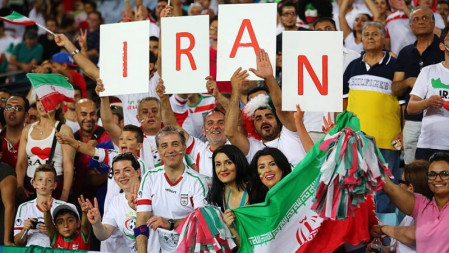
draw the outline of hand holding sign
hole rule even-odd
[[[247,70],[242,70],[242,68],[240,66],[234,73],[231,78],[231,82],[232,90],[237,90],[240,94],[243,86],[243,82],[249,75]]]
[[[260,49],[260,50],[257,54],[257,69],[251,68],[249,70],[259,77],[265,79],[269,77],[273,76],[273,71],[271,63],[268,54],[264,49]]]

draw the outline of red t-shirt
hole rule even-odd
[[[210,75],[214,78],[212,79],[216,80],[217,66],[217,50],[216,50],[211,47],[210,48]],[[229,81],[217,81],[217,85],[218,89],[220,92],[229,93],[232,91],[231,84],[231,82]]]
[[[10,165],[11,167],[15,169],[18,157],[18,151],[20,142],[20,138],[14,146],[5,139],[6,131],[3,131],[3,132],[0,137],[2,142],[2,156],[1,161],[6,163]]]
[[[72,240],[64,238],[61,234],[57,233],[54,238],[52,244],[52,248],[60,248],[74,250],[89,250],[90,248],[89,242],[89,238],[84,238],[84,237],[80,231],[78,231],[77,234]]]
[[[79,73],[75,71],[70,71],[69,73],[72,77],[73,81],[72,84],[77,85],[80,87],[81,93],[82,98],[86,98],[87,96],[87,87],[86,82],[83,76]]]

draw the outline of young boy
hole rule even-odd
[[[50,247],[50,240],[46,234],[47,230],[44,224],[44,215],[42,205],[51,195],[54,189],[56,189],[57,184],[56,179],[56,171],[52,165],[45,164],[36,168],[32,183],[33,187],[35,188],[37,197],[33,200],[24,203],[19,206],[14,223],[14,242],[16,246],[25,246],[36,245],[44,247]],[[62,201],[54,200],[50,208],[53,209],[60,205],[66,203]]]
[[[89,250],[90,225],[87,216],[88,209],[86,205],[83,205],[84,201],[82,196],[83,201],[79,201],[82,209],[82,215],[81,222],[78,212],[73,204],[67,203],[57,206],[51,214],[50,210],[53,200],[51,196],[46,200],[48,201],[42,203],[44,210],[44,214],[45,226],[47,227],[48,237],[52,240],[51,244],[52,248],[61,248],[73,250]],[[53,215],[53,222],[52,219],[52,213]]]

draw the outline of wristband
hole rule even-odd
[[[76,152],[78,152],[80,148],[81,144],[81,143],[82,142],[78,141],[78,145],[76,149]]]
[[[172,231],[174,229],[175,221],[172,219],[168,219],[168,221],[170,225],[170,226],[169,230]]]
[[[143,235],[147,237],[148,239],[149,235],[149,229],[145,224],[138,227],[133,229],[135,238],[136,238],[140,235]]]
[[[71,54],[72,58],[73,57],[80,52],[79,49],[75,49],[77,50],[74,50]]]

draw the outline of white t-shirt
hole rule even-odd
[[[18,207],[14,223],[14,236],[20,233],[23,228],[25,221],[30,218],[35,218],[38,222],[37,226],[44,223],[44,214],[37,205],[37,199],[34,199],[27,202],[23,203]],[[42,233],[37,229],[30,229],[27,233],[27,239],[26,246],[35,245],[46,247],[50,247],[50,240],[48,235]],[[51,211],[52,214],[56,206],[66,203],[63,201],[57,200],[53,200]]]
[[[5,53],[6,56],[8,61],[9,61],[9,56],[10,58],[11,53],[6,50],[11,49],[17,44],[17,40],[16,40],[12,37],[6,34],[5,35],[3,38],[0,38],[0,53]]]
[[[143,146],[143,147],[140,152],[140,158],[144,161],[147,166],[147,169],[153,169],[161,165],[161,159],[159,154],[158,151],[156,143],[155,136],[150,136],[144,135]]]
[[[385,28],[387,32],[387,34],[390,39],[391,47],[391,51],[397,55],[398,55],[401,49],[406,46],[415,42],[416,36],[412,32],[409,25],[409,18],[404,12],[400,11],[396,11],[389,15],[386,20],[385,24]]]
[[[355,51],[359,53],[360,53],[364,50],[363,45],[363,44],[361,41],[358,45],[355,41],[355,38],[353,33],[352,32],[348,34],[348,35],[344,40],[344,47]]]
[[[285,127],[282,127],[280,137],[268,142],[263,143],[263,141],[252,138],[248,138],[250,146],[248,153],[246,156],[248,161],[252,160],[257,151],[261,150],[266,147],[271,147],[279,149],[287,158],[290,164],[294,167],[303,159],[306,154],[298,135],[297,136],[297,132],[293,132],[289,130]]]
[[[159,98],[156,92],[156,87],[160,78],[158,72],[156,71],[149,81],[149,92],[147,93],[130,94],[122,95],[117,96],[122,102],[124,121],[124,125],[131,124],[138,126],[142,125],[138,121],[136,117],[138,113],[137,109],[140,101],[144,98],[148,97],[152,97]]]
[[[186,166],[183,174],[177,182],[173,183],[169,182],[165,173],[164,167],[162,166],[153,170],[149,170],[142,179],[138,194],[137,205],[137,212],[147,212],[152,211],[154,216],[160,216],[166,219],[183,219],[196,208],[203,207],[207,204],[206,199],[208,188],[205,179],[198,173],[192,169]],[[158,228],[160,246],[163,252],[175,252],[179,237],[179,235],[174,231]]]
[[[121,189],[115,181],[113,176],[112,165],[113,160],[116,156],[120,154],[117,150],[105,149],[100,148],[99,150],[98,148],[99,154],[98,162],[103,162],[108,164],[110,168],[108,175],[107,187],[107,191],[105,199],[104,207],[108,207],[110,205],[109,203],[115,196],[119,194]],[[141,174],[141,178],[146,173],[147,169],[147,168],[144,162],[141,158],[136,159],[138,160],[140,166]]]
[[[213,165],[212,156],[214,151],[212,151],[208,142],[204,142],[197,138],[190,136],[187,142],[186,147],[186,153],[190,158],[194,164],[198,167],[198,172],[204,176],[209,186],[210,186],[212,181],[213,175]],[[231,144],[228,140],[225,144]]]
[[[421,132],[418,140],[417,147],[422,148],[445,150],[449,150],[449,134],[448,130],[449,122],[449,111],[443,107],[438,109],[430,108],[425,109],[424,112],[422,122]],[[441,95],[445,101],[449,101],[449,69],[445,68],[441,62],[437,64],[431,65],[423,68],[420,73],[410,94],[420,97],[422,99],[426,99],[433,95]]]

